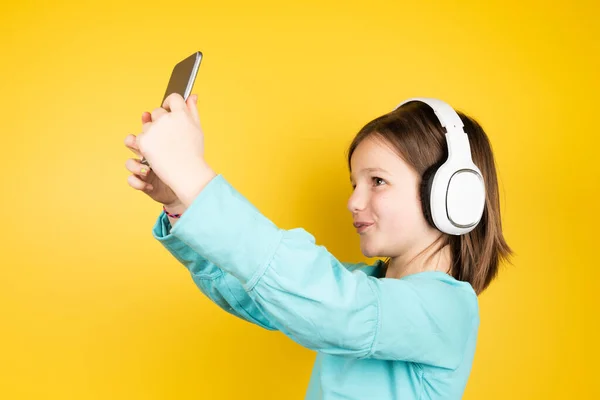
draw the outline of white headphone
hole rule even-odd
[[[447,130],[445,135],[448,148],[448,158],[440,167],[432,166],[423,176],[421,187],[421,199],[425,216],[429,223],[436,228],[445,233],[453,235],[461,235],[472,231],[479,223],[483,214],[485,202],[485,187],[483,178],[480,170],[472,161],[470,144],[461,119],[452,107],[439,99],[429,98],[410,98],[399,104],[394,110],[411,101],[418,101],[426,104],[432,108],[441,124]]]

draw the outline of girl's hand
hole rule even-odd
[[[172,189],[163,182],[148,166],[141,164],[141,160],[142,156],[137,145],[137,139],[135,135],[131,134],[125,138],[125,146],[140,158],[131,158],[127,160],[125,166],[133,174],[128,177],[128,184],[133,188],[142,191],[155,201],[162,204],[168,208],[180,207],[181,203]],[[142,113],[142,124],[144,124],[152,122],[152,115],[148,112]]]
[[[137,136],[137,147],[141,155],[146,158],[156,176],[176,193],[183,193],[189,190],[191,176],[206,168],[204,157],[204,135],[200,125],[200,121],[196,105],[198,95],[191,95],[185,102],[181,95],[173,93],[166,98],[162,107],[156,108],[151,115],[151,121],[144,122],[142,133]]]

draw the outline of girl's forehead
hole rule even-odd
[[[352,172],[351,178],[365,173],[374,172],[380,172],[387,173],[391,175],[405,175],[410,169],[409,165],[388,145],[381,140],[376,140],[364,139],[357,147],[352,156],[351,163]]]
[[[358,164],[369,163],[376,161],[390,152],[381,140],[372,140],[371,138],[367,138],[360,143],[356,148],[354,152],[352,157],[352,161]]]

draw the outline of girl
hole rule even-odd
[[[483,291],[497,274],[499,263],[512,254],[502,235],[496,173],[492,151],[486,134],[476,121],[460,112],[474,164],[479,167],[485,187],[480,221],[465,234],[447,234],[437,229],[421,199],[431,172],[449,157],[445,131],[430,105],[415,100],[366,124],[352,141],[348,153],[348,164],[353,191],[347,205],[360,237],[361,252],[368,257],[386,257],[371,264],[340,262],[302,228],[282,230],[263,215],[203,160],[202,132],[193,95],[186,103],[179,95],[171,95],[162,107],[142,116],[144,133],[126,137],[126,146],[148,160],[153,169],[144,171],[139,159],[128,159],[129,183],[164,205],[152,233],[178,261],[188,268],[199,289],[225,311],[269,330],[278,330],[305,347],[318,351],[305,399],[461,399],[473,362],[479,323],[477,295]]]

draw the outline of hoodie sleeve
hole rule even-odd
[[[277,330],[261,310],[254,300],[248,294],[238,279],[197,253],[190,247],[172,234],[170,222],[164,210],[158,217],[152,230],[153,237],[161,243],[173,256],[177,260],[186,267],[196,285],[204,295],[223,310],[237,317],[269,330]],[[361,263],[343,263],[346,269],[367,271],[372,274],[377,267]]]
[[[228,313],[269,330],[277,330],[275,328],[248,295],[237,278],[233,276],[199,254],[171,233],[171,223],[163,210],[156,221],[152,231],[153,237],[159,241],[178,261],[186,267],[197,287],[214,303]]]
[[[257,308],[273,326],[301,345],[313,350],[347,357],[410,361],[453,369],[460,364],[468,338],[476,324],[476,296],[459,282],[444,278],[442,272],[432,274],[440,279],[378,279],[357,270],[349,270],[322,246],[316,244],[313,236],[301,228],[286,230],[280,229],[256,209],[219,174],[208,183],[185,212],[171,232],[194,251],[236,278]]]

